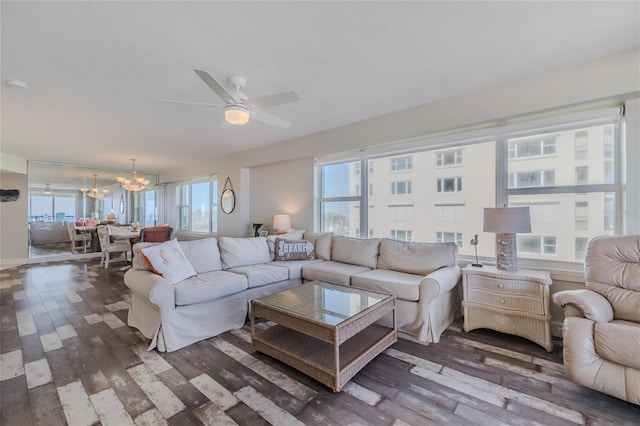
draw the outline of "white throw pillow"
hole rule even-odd
[[[176,239],[170,241],[149,247],[143,248],[140,251],[149,265],[152,271],[164,277],[172,285],[196,275],[196,272],[187,259]]]

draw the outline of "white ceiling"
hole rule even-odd
[[[444,98],[640,46],[639,2],[547,2],[212,2],[57,2],[1,2],[2,152],[29,159],[127,169],[133,156],[138,169],[161,171],[283,141],[439,100]],[[286,130],[253,121],[246,126],[221,129],[222,110],[198,106],[164,103],[163,98],[217,104],[220,100],[191,69],[205,69],[223,83],[231,75],[241,75],[249,81],[244,90],[251,98],[294,89],[301,98],[298,102],[269,109],[269,113],[294,123]],[[7,86],[6,79],[20,79],[29,83],[28,90]]]

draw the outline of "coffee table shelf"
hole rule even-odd
[[[319,381],[337,392],[361,369],[380,353],[397,341],[395,310],[395,297],[369,291],[319,282],[312,282],[274,295],[252,301],[251,330],[252,344],[255,349],[281,361]],[[328,297],[341,306],[358,305],[347,313],[333,312],[324,316],[318,311],[327,312],[324,301]],[[266,319],[278,323],[265,329],[255,328],[255,317]],[[389,327],[375,322],[387,315],[391,315],[393,327]],[[353,301],[364,301],[360,306]],[[318,304],[318,296],[323,300]]]

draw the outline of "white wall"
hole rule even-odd
[[[0,269],[3,269],[18,265],[27,263],[28,251],[28,238],[27,217],[28,183],[27,174],[3,172],[0,175],[0,187],[3,189],[16,189],[21,192],[17,201],[5,202],[0,202]]]
[[[264,223],[263,229],[272,229],[273,219],[274,214],[287,214],[291,215],[292,228],[298,229],[313,230],[313,213],[314,199],[313,195],[314,183],[314,162],[312,158],[302,158],[302,159],[276,163],[252,168],[250,181],[251,191],[251,223]]]

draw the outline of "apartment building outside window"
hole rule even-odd
[[[518,253],[539,254],[556,254],[556,237],[552,236],[534,236],[522,234],[517,236]]]
[[[463,204],[435,204],[434,207],[434,219],[439,222],[456,223],[464,223],[465,213],[464,215],[465,205]]]
[[[217,177],[214,176],[204,179],[182,183],[177,185],[179,205],[179,229],[182,231],[198,233],[212,233],[217,232],[218,186]]]
[[[437,180],[437,192],[462,192],[462,177],[452,177],[450,178],[441,178]]]
[[[393,172],[406,171],[412,169],[412,156],[403,156],[390,159],[391,165],[391,169]]]
[[[537,171],[515,172],[509,174],[509,188],[525,188],[549,186],[554,186],[555,182],[556,170],[535,170]]]
[[[462,136],[458,146],[454,137],[434,150],[427,144],[415,148],[410,155],[394,153],[390,148],[388,153],[357,160],[324,164],[319,162],[320,181],[319,216],[320,230],[353,235],[368,237],[364,230],[373,229],[375,237],[388,237],[394,231],[410,229],[412,241],[428,242],[447,239],[460,242],[459,255],[474,257],[473,246],[461,244],[478,233],[480,238],[479,257],[495,257],[494,234],[482,232],[482,208],[506,205],[531,207],[532,233],[519,235],[524,238],[518,257],[536,262],[543,261],[581,262],[579,238],[590,239],[598,235],[622,232],[620,215],[623,192],[620,176],[620,155],[624,152],[620,146],[619,115],[602,114],[584,119],[577,115],[575,119],[565,121],[555,118],[552,125],[545,124],[540,132],[535,125],[513,133],[518,137],[511,137],[510,131],[496,130],[495,138],[484,135],[480,138]],[[575,159],[576,134],[586,136],[588,153],[605,153],[580,160]],[[353,191],[356,185],[366,185],[370,183],[382,188],[390,184],[391,190],[357,195]],[[397,179],[398,161],[393,171],[392,160],[411,157],[411,170],[403,170],[403,179]],[[374,168],[377,173],[363,176],[340,172],[340,167],[351,168],[358,162],[362,170]],[[455,153],[444,157],[444,153],[463,152],[465,161],[445,168],[439,165],[457,161]],[[579,202],[589,207],[581,208]]]
[[[463,248],[463,238],[462,233],[456,232],[437,232],[436,237],[438,242],[453,242],[457,244],[459,248]]]
[[[578,166],[576,167],[575,168],[575,180],[577,185],[584,185],[588,184],[588,166]]]
[[[391,230],[391,238],[403,241],[408,241],[408,242],[412,241],[412,231],[410,230]]]
[[[587,159],[588,153],[588,134],[586,130],[575,131],[574,137],[575,139],[575,160],[582,160]]]
[[[438,152],[436,154],[436,166],[441,167],[450,166],[462,164],[463,156],[463,148],[458,149]]]
[[[551,155],[556,153],[557,135],[543,135],[524,138],[516,138],[509,140],[508,147],[508,158],[511,159],[531,157],[536,156]]]
[[[397,181],[395,182],[391,182],[391,193],[394,195],[410,195],[412,192],[412,182],[410,181]]]

